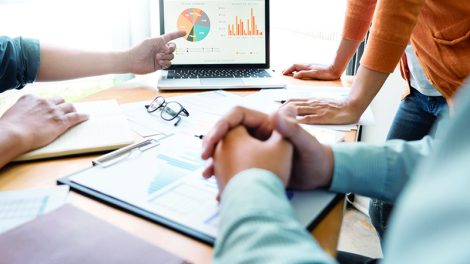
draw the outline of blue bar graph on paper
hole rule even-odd
[[[49,198],[49,196],[46,196],[42,199],[41,204],[38,211],[38,216],[44,214]]]
[[[178,175],[164,173],[160,173],[160,174],[156,176],[150,184],[148,188],[148,193],[151,194],[158,191],[169,184],[170,184],[180,178]]]
[[[158,154],[157,158],[165,161],[170,165],[178,167],[189,171],[193,171],[201,167],[202,166],[202,162],[194,159],[188,160],[178,159],[168,156],[164,154]]]

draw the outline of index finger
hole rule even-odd
[[[67,129],[85,121],[89,119],[89,117],[87,114],[75,112],[71,112],[66,114],[65,113],[65,118]]]
[[[204,137],[203,144],[203,150],[201,157],[205,160],[212,156],[216,146],[220,140],[222,140],[229,131],[234,128],[240,125],[244,126],[250,129],[254,129],[255,134],[259,135],[271,133],[273,126],[269,116],[263,113],[253,110],[238,106],[232,110],[227,115],[217,122],[213,129]]]
[[[162,37],[165,42],[166,43],[181,37],[184,37],[186,35],[186,31],[181,30],[179,31],[178,31],[167,33],[163,35],[162,36]]]
[[[300,98],[292,98],[288,100],[287,103],[291,103],[292,101],[292,103],[301,102],[308,102],[309,100],[310,99]]]

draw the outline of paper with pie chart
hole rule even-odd
[[[182,12],[179,16],[177,23],[177,27],[181,30],[184,30],[188,33],[185,37],[187,41],[194,42],[201,41],[207,37],[210,31],[210,20],[207,14],[202,10],[198,8],[188,8]]]

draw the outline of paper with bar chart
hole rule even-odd
[[[201,175],[205,162],[200,158],[201,146],[201,140],[193,136],[174,135],[165,139],[157,146],[142,152],[138,151],[131,153],[118,163],[104,168],[97,168],[77,175],[71,178],[72,181],[138,207],[199,231],[215,237],[216,229],[218,205],[216,197],[218,191],[215,180],[205,180]]]
[[[264,0],[242,0],[212,1],[182,0],[166,0],[164,6],[164,18],[165,32],[183,30],[187,33],[185,37],[174,41],[177,47],[175,59],[171,62],[175,65],[185,64],[264,64],[266,59],[266,23],[265,4]]]

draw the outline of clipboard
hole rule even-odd
[[[215,180],[211,181],[203,180],[200,172],[204,166],[203,161],[201,167],[197,167],[201,145],[200,139],[187,135],[172,134],[160,139],[149,139],[117,150],[92,161],[92,166],[57,180],[58,184],[65,184],[70,186],[73,190],[117,208],[162,225],[194,238],[209,245],[213,245],[216,238],[218,217],[217,202],[215,198],[217,191]],[[324,216],[332,208],[341,200],[341,195],[320,190],[307,192],[289,192],[288,195],[299,220],[308,230],[312,230]],[[191,203],[195,204],[201,212],[193,212],[188,214],[188,218],[178,218],[179,212],[173,212],[165,207],[172,207],[177,211],[191,210]],[[176,168],[175,173],[169,173],[165,166],[175,166],[182,166],[181,172],[192,171],[183,177],[176,173],[181,170]],[[197,201],[185,200],[179,201],[178,192],[191,197],[193,190],[196,194],[193,198]],[[121,179],[123,183],[107,182],[114,179]],[[196,157],[191,154],[195,149],[197,153]],[[170,182],[163,187],[162,181]],[[148,196],[144,195],[145,190],[149,190]],[[160,182],[154,181],[158,178]],[[154,177],[153,183],[151,177]]]

